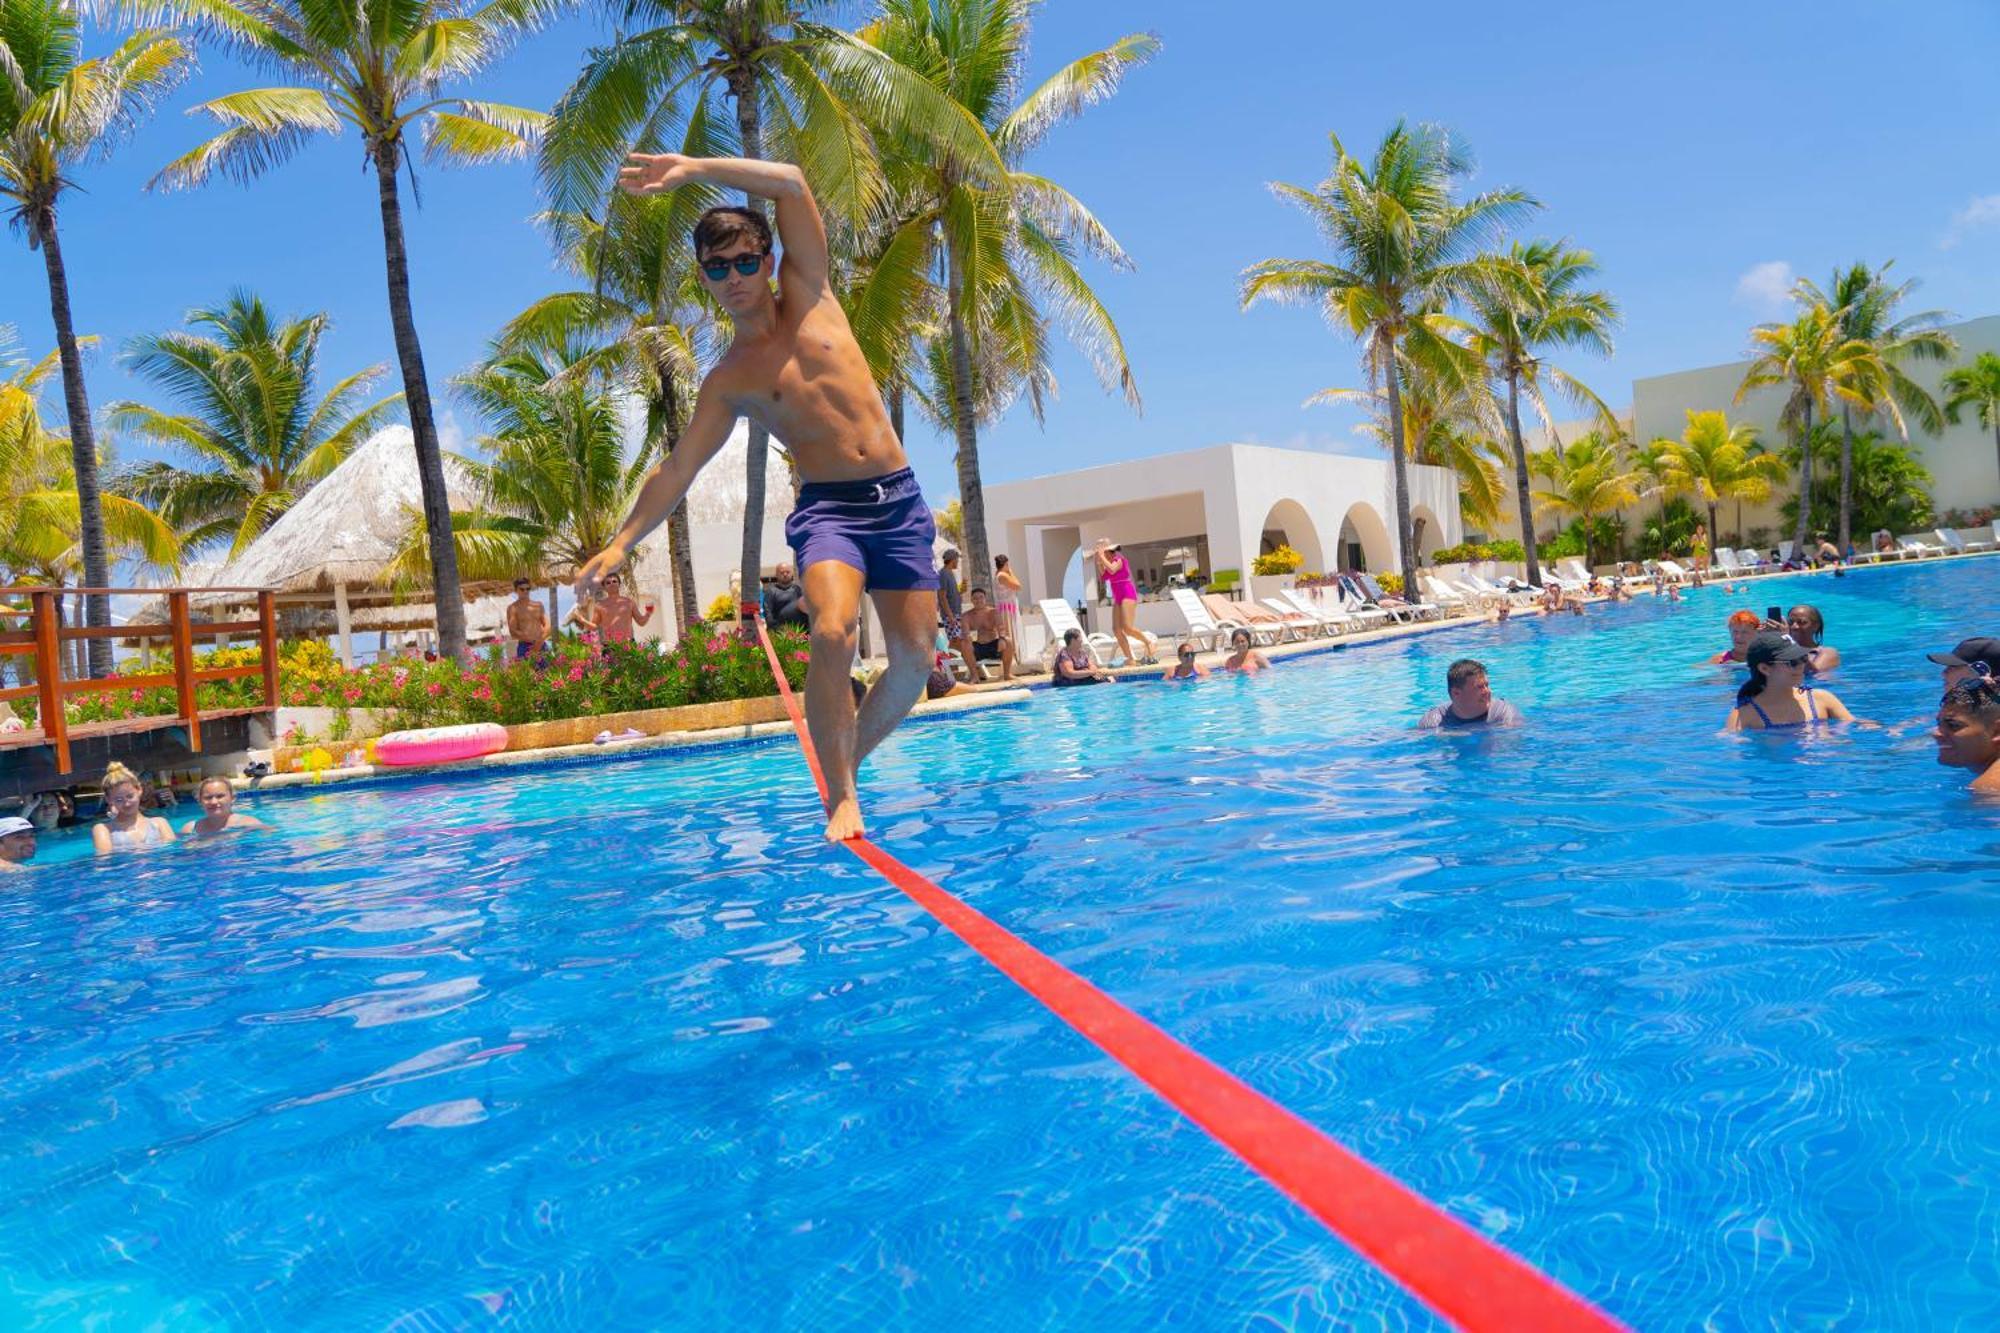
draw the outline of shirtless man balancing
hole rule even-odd
[[[859,837],[865,832],[856,792],[857,765],[896,727],[922,693],[932,662],[937,580],[933,561],[934,525],[858,344],[829,286],[827,235],[803,174],[794,165],[750,160],[633,154],[620,174],[620,187],[635,195],[659,194],[689,183],[706,183],[773,199],[784,256],[774,293],[771,232],[760,214],[736,206],[711,209],[696,224],[693,240],[704,283],[734,322],[734,342],[701,385],[689,425],[671,454],[646,480],[621,531],[579,572],[578,592],[588,592],[625,563],[632,546],[667,516],[744,415],[787,444],[804,483],[786,531],[801,570],[810,617],[811,658],[806,689],[807,722],[829,789],[828,841]],[[889,664],[856,710],[849,682],[861,596],[870,593],[886,635]]]
[[[508,631],[515,643],[515,656],[517,660],[527,658],[541,649],[549,637],[549,631],[546,612],[533,598],[531,584],[526,578],[516,578],[513,584],[515,599],[506,606],[506,620]]]

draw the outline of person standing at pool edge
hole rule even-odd
[[[734,341],[701,383],[689,423],[674,450],[646,479],[622,528],[578,573],[578,592],[588,592],[625,563],[633,546],[668,516],[744,415],[755,419],[788,447],[803,485],[786,530],[802,575],[810,618],[811,657],[805,694],[808,726],[828,787],[828,841],[860,837],[865,831],[857,793],[858,764],[898,725],[922,693],[932,660],[938,581],[932,557],[936,529],[860,348],[829,284],[829,256],[825,229],[804,175],[795,165],[777,162],[634,153],[619,174],[620,188],[633,195],[654,195],[688,184],[706,183],[775,200],[782,264],[774,266],[771,229],[761,214],[743,207],[710,208],[697,222],[692,239],[704,286],[730,317]],[[870,594],[884,630],[889,661],[857,711],[849,683],[861,597]]]

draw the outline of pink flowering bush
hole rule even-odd
[[[414,728],[468,722],[497,722],[504,725],[771,695],[775,690],[762,646],[729,628],[697,624],[668,652],[646,644],[599,644],[591,639],[559,639],[530,661],[517,661],[509,648],[493,647],[467,662],[394,660],[348,671],[317,641],[283,646],[280,660],[280,702],[285,706],[361,709],[394,714],[397,727]],[[76,696],[66,710],[71,723],[174,714],[178,709],[172,688],[130,689]],[[197,687],[203,709],[257,706],[263,697],[261,676]],[[773,643],[790,685],[802,689],[809,654],[802,630],[774,630]],[[256,647],[198,655],[199,667],[256,664],[260,658]],[[33,726],[32,699],[15,707]]]

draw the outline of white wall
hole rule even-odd
[[[1307,552],[1316,547],[1325,565],[1338,563],[1337,542],[1344,518],[1358,505],[1373,511],[1384,535],[1393,521],[1393,476],[1385,460],[1240,444],[1228,444],[986,487],[988,518],[996,552],[1027,552],[1028,598],[1062,596],[1063,553],[1105,537],[1120,543],[1206,534],[1213,566],[1249,574],[1266,527],[1286,529],[1294,547]],[[1445,468],[1411,468],[1412,503],[1436,518],[1426,548],[1462,540],[1455,477]],[[1367,551],[1371,565],[1381,569],[1390,563],[1380,534]],[[1302,518],[1311,528],[1311,536],[1289,532]]]
[[[1678,438],[1684,430],[1688,410],[1721,410],[1733,421],[1755,425],[1767,449],[1778,450],[1790,442],[1779,422],[1787,391],[1777,387],[1755,390],[1739,404],[1734,400],[1749,360],[1636,380],[1633,387],[1634,439],[1642,443],[1661,437]],[[2000,472],[1993,433],[1980,426],[1974,413],[1966,412],[1958,426],[1948,425],[1935,437],[1910,424],[1910,445],[1933,476],[1932,499],[1939,510],[2000,505]],[[1906,363],[1911,377],[1940,398],[1941,377],[1954,366],[1969,362],[1981,352],[2000,352],[2000,316],[1990,316],[1947,326],[1961,350],[1951,361]],[[1760,509],[1745,506],[1744,526],[1777,526],[1777,504]],[[1884,419],[1870,427],[1896,439],[1893,424]],[[1733,502],[1729,505],[1732,516],[1720,520],[1726,529],[1734,529]],[[1791,491],[1783,487],[1778,503]]]
[[[688,497],[698,615],[716,598],[729,591],[740,562],[748,451],[748,424],[740,421],[725,446],[700,474]],[[664,525],[647,538],[636,565],[634,595],[656,598],[660,608],[651,623],[640,630],[640,638],[676,641],[678,620],[673,603],[673,582]],[[779,563],[793,559],[784,534],[785,520],[793,506],[794,494],[790,469],[781,451],[773,446],[768,455],[761,572],[768,574]]]

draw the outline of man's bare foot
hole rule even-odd
[[[839,842],[864,836],[865,830],[857,798],[851,795],[838,801],[831,810],[825,832],[826,839],[830,842]]]

